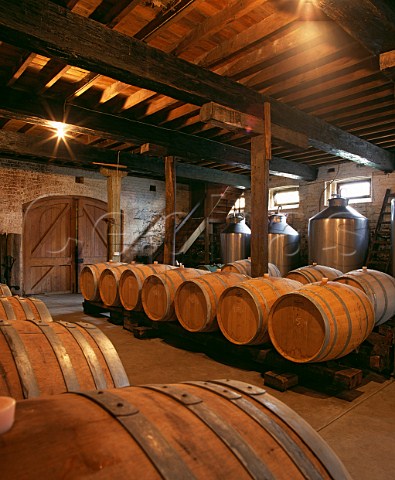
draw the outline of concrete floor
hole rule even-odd
[[[292,408],[314,427],[335,451],[341,459],[353,478],[360,480],[395,479],[395,385],[393,379],[387,379],[373,374],[366,378],[364,384],[345,398],[337,397],[315,391],[299,386],[282,393],[265,386],[268,392],[281,400]],[[103,317],[93,317],[84,314],[82,308],[82,297],[78,295],[49,295],[40,297],[47,305],[55,320],[80,321],[88,321],[99,327],[111,339],[119,354],[132,384],[161,383],[174,383],[186,380],[202,380],[224,378],[235,379],[262,386],[263,380],[259,372],[243,369],[237,363],[230,365],[218,362],[202,353],[185,350],[158,338],[141,340],[136,339],[131,332],[110,323]]]

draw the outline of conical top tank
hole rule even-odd
[[[247,258],[250,254],[250,242],[251,232],[250,228],[246,225],[244,217],[239,215],[234,216],[227,217],[227,225],[223,232],[220,234],[221,248],[222,263],[228,263]]]
[[[346,272],[360,268],[364,265],[367,254],[369,240],[368,219],[348,205],[348,199],[340,197],[335,197],[329,200],[329,206],[311,218],[310,217],[308,228],[309,250],[309,263],[315,262],[321,265],[325,265]]]
[[[290,271],[298,267],[299,261],[299,250],[300,238],[298,232],[291,227],[287,222],[287,217],[285,214],[277,213],[269,216],[268,235],[268,252],[269,262],[275,264],[280,270],[282,276],[283,276]]]

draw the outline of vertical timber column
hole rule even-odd
[[[176,197],[176,183],[175,164],[175,160],[173,156],[167,156],[165,159],[165,180],[166,194],[165,217],[165,228],[164,251],[164,263],[170,265],[175,265],[175,219]]]
[[[271,120],[270,103],[264,102],[264,133],[256,137],[252,137],[251,144],[251,273],[252,277],[259,277],[268,272],[268,195],[269,173],[269,164],[271,157]]]
[[[121,251],[121,209],[120,205],[121,201],[121,182],[123,177],[127,175],[127,172],[120,171],[116,169],[101,168],[100,173],[108,178],[107,179],[108,215],[109,213],[108,224],[108,244],[107,248],[108,260],[120,261]]]

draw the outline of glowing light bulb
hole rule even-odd
[[[64,139],[66,134],[66,126],[64,123],[60,122],[51,122],[53,127],[56,129],[57,137],[61,139]]]

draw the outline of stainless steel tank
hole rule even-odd
[[[269,216],[268,235],[268,256],[269,262],[275,264],[278,268],[282,276],[286,275],[289,271],[299,267],[300,236],[297,231],[292,228],[287,222],[287,218],[285,214],[278,213]]]
[[[245,223],[245,219],[240,216],[233,216],[227,218],[228,225],[220,235],[221,249],[221,255],[223,263],[227,264],[237,260],[246,259],[250,254],[250,244],[251,230]]]
[[[311,218],[308,225],[309,253],[309,262],[332,267],[337,269],[345,273],[362,267],[363,266],[367,255],[369,239],[368,219],[359,213],[353,208],[348,205],[348,199],[339,197],[336,197],[329,200],[329,206]]]
[[[391,266],[392,276],[395,277],[395,199],[392,199],[391,202],[391,261],[392,265]]]

